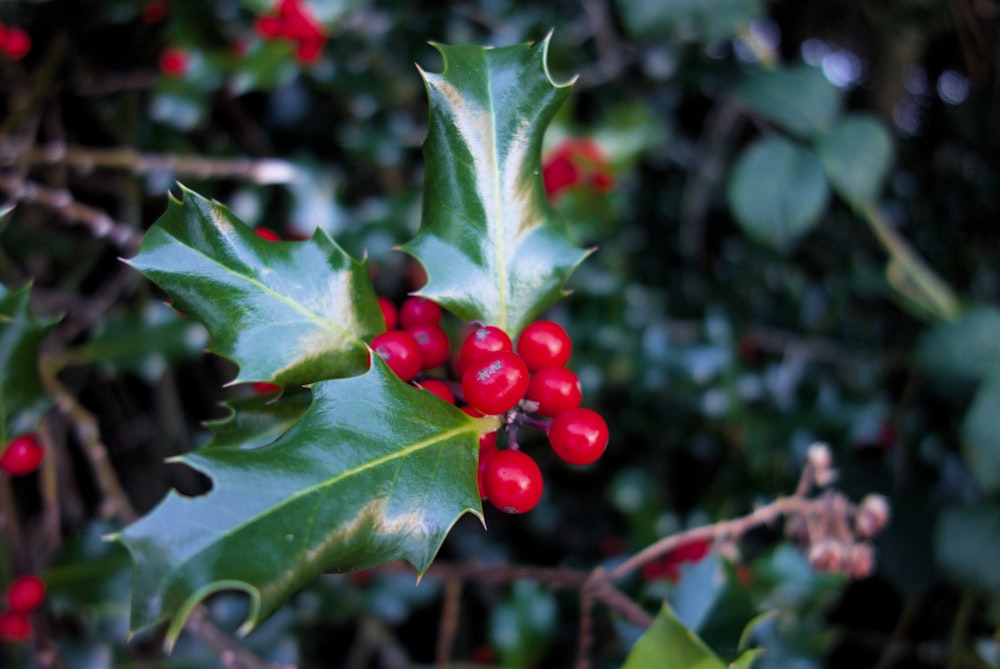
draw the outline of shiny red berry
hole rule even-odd
[[[556,322],[545,320],[539,320],[528,325],[521,334],[517,343],[517,352],[525,361],[530,371],[535,371],[545,367],[560,367],[565,365],[570,358],[572,351],[572,343],[566,331]]]
[[[582,393],[580,383],[576,374],[570,370],[563,367],[546,367],[539,370],[532,375],[526,395],[527,399],[535,401],[539,405],[537,411],[542,416],[553,417],[571,408],[578,407],[582,400]]]
[[[408,381],[415,377],[421,370],[422,361],[419,346],[411,334],[402,330],[390,330],[375,337],[372,342],[372,348],[402,380]]]
[[[420,350],[423,369],[432,369],[438,367],[448,361],[450,354],[450,342],[446,333],[437,324],[417,324],[405,329],[415,338]]]
[[[461,385],[466,402],[474,408],[488,415],[501,414],[511,409],[523,398],[529,383],[529,373],[522,359],[511,351],[501,351],[490,356],[478,358],[468,366],[463,375]]]
[[[486,499],[484,487],[484,474],[489,461],[499,450],[496,444],[497,440],[497,431],[481,435],[479,442],[479,448],[478,463],[477,480],[480,497],[482,499]]]
[[[556,454],[567,463],[577,465],[586,465],[595,462],[605,451],[609,438],[608,428],[603,418],[597,413],[589,409],[579,407],[569,409],[557,415],[549,426],[548,435],[550,444]]]
[[[486,497],[497,508],[507,513],[524,513],[536,506],[542,496],[543,488],[542,474],[537,464],[529,455],[519,450],[505,449],[497,452],[488,459],[483,476],[483,486]]]
[[[468,365],[479,358],[503,351],[513,351],[513,344],[510,338],[501,328],[487,325],[479,327],[472,331],[463,342],[460,351],[460,358],[463,364]]]
[[[34,575],[25,575],[14,580],[7,591],[7,601],[9,610],[15,613],[28,614],[37,609],[43,602],[46,592],[46,587],[42,579]]]
[[[442,381],[434,379],[426,379],[419,382],[415,382],[418,387],[428,391],[445,401],[451,404],[455,404],[455,399],[454,395],[446,383]]]
[[[185,50],[178,48],[169,48],[160,55],[159,66],[161,73],[168,77],[178,77],[182,76],[187,72],[190,62],[189,54]]]
[[[14,438],[0,456],[0,469],[12,476],[23,476],[29,474],[38,468],[43,458],[43,450],[33,434],[25,434]]]
[[[414,296],[406,299],[400,309],[400,321],[402,329],[409,329],[418,325],[436,325],[440,323],[442,316],[442,311],[439,305],[428,299]]]
[[[380,295],[378,298],[379,305],[386,325],[386,330],[394,330],[398,323],[398,311],[394,303],[389,299]]]
[[[32,632],[32,625],[28,618],[23,614],[10,611],[0,612],[0,640],[12,643],[22,643],[30,637]]]
[[[31,48],[31,40],[28,34],[23,30],[17,27],[8,27],[5,32],[2,49],[10,60],[20,60],[30,52]]]

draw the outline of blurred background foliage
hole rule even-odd
[[[1000,5],[993,0],[851,2],[578,0],[531,4],[484,0],[447,3],[314,0],[307,3],[326,36],[317,55],[302,54],[291,40],[262,36],[258,21],[275,10],[270,0],[8,0],[0,4],[0,21],[30,35],[30,52],[0,56],[0,191],[13,209],[0,226],[0,280],[11,289],[32,282],[35,312],[61,319],[43,349],[59,385],[91,417],[129,499],[141,514],[173,487],[195,494],[206,485],[192,472],[162,459],[206,442],[205,421],[225,415],[218,402],[249,394],[247,388],[224,386],[234,373],[226,362],[203,353],[205,333],[161,304],[158,292],[118,260],[162,211],[175,180],[229,205],[243,220],[294,240],[323,226],[352,254],[372,258],[379,292],[399,301],[420,283],[419,272],[395,249],[419,226],[426,99],[416,66],[436,72],[441,59],[427,41],[503,45],[540,39],[554,29],[548,62],[556,81],[579,76],[570,100],[546,136],[547,179],[565,169],[551,196],[578,245],[599,248],[571,279],[572,295],[545,314],[568,326],[587,404],[605,414],[613,443],[600,464],[579,470],[545,466],[547,490],[540,507],[521,518],[486,510],[489,532],[467,517],[447,541],[442,558],[587,568],[616,561],[674,530],[734,516],[794,486],[808,444],[825,440],[834,451],[841,487],[853,497],[878,491],[891,499],[894,520],[878,545],[877,573],[859,582],[814,572],[776,527],[750,535],[735,556],[701,550],[646,571],[626,586],[653,610],[662,598],[724,658],[733,658],[741,629],[759,612],[776,611],[753,628],[762,667],[1000,667],[1000,226]],[[51,590],[34,648],[57,649],[56,659],[15,644],[0,646],[4,666],[141,667],[159,655],[156,632],[126,642],[129,578],[126,557],[99,537],[116,526],[69,412],[52,411],[47,422],[51,464],[38,477],[0,482],[8,488],[0,582],[24,570],[44,573]],[[427,666],[433,661],[441,584],[391,571],[323,577],[245,641],[265,659],[307,667]],[[522,583],[465,588],[454,666],[567,667],[575,649],[576,602],[562,593]],[[618,667],[640,630],[608,617],[597,626],[596,666]],[[185,637],[165,666],[222,666],[201,642]],[[239,596],[220,595],[209,606],[222,628],[238,627],[246,604]],[[244,160],[227,172],[211,160]]]

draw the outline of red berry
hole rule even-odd
[[[595,462],[605,451],[609,438],[609,433],[606,423],[599,414],[589,409],[578,407],[569,409],[557,415],[549,426],[548,437],[554,452],[563,460],[573,465],[586,465]]]
[[[541,498],[543,487],[542,475],[537,463],[527,454],[519,450],[506,449],[498,451],[489,458],[483,476],[483,486],[486,497],[497,508],[507,513],[523,513],[533,508]]]
[[[472,417],[478,418],[484,416],[484,414],[476,409],[468,405],[465,405],[460,408],[463,412]]]
[[[437,396],[446,402],[451,404],[455,404],[455,398],[447,384],[442,381],[434,379],[427,379],[416,383],[417,387],[421,388]]]
[[[420,350],[423,369],[433,369],[447,362],[450,354],[450,342],[447,335],[437,324],[419,324],[405,329],[415,338]]]
[[[262,226],[254,228],[255,233],[260,237],[268,241],[278,241],[281,239],[279,234],[273,230],[269,228]]]
[[[34,575],[27,575],[17,578],[10,586],[7,593],[8,608],[14,613],[29,614],[38,608],[44,599],[46,592],[45,584],[40,578]]]
[[[255,392],[260,395],[264,395],[276,392],[282,388],[279,385],[268,382],[252,382],[252,386]]]
[[[415,326],[420,325],[437,325],[441,322],[442,312],[440,306],[430,300],[420,297],[410,297],[405,300],[402,305],[400,311],[400,320],[402,329],[410,329]]]
[[[467,336],[460,349],[460,359],[463,364],[468,365],[481,357],[493,354],[502,351],[513,351],[513,345],[509,336],[500,328],[488,325],[479,327]]]
[[[569,409],[579,406],[582,400],[582,393],[579,380],[576,374],[570,370],[563,367],[546,367],[537,371],[531,378],[526,395],[527,399],[533,400],[539,404],[537,411],[541,416],[554,417]]]
[[[478,468],[477,477],[477,481],[481,500],[486,498],[484,487],[484,474],[489,461],[499,450],[496,445],[497,437],[497,431],[481,435],[479,442]]]
[[[322,53],[322,49],[324,45],[325,39],[321,37],[319,38],[312,38],[299,41],[295,50],[295,58],[297,62],[303,65],[309,65],[318,61]]]
[[[378,300],[386,326],[386,330],[391,330],[395,329],[398,323],[398,311],[394,303],[389,299],[385,297],[379,296]]]
[[[25,434],[14,438],[0,456],[0,470],[14,476],[23,476],[29,474],[38,468],[43,458],[43,450],[33,434]]]
[[[27,33],[18,27],[8,27],[4,33],[3,50],[11,60],[19,60],[29,53],[31,48],[31,40]]]
[[[163,52],[159,60],[159,66],[160,70],[165,76],[172,77],[179,77],[185,74],[189,65],[189,55],[183,49],[177,48],[169,48]]]
[[[570,358],[572,350],[572,343],[566,331],[556,322],[544,320],[539,320],[528,325],[518,338],[517,351],[525,361],[530,371],[536,371],[545,367],[560,367],[565,365]]]
[[[0,612],[0,640],[12,643],[21,643],[27,640],[31,635],[32,631],[32,627],[31,623],[25,615],[11,611]]]
[[[283,35],[285,28],[281,17],[268,15],[259,17],[255,24],[255,32],[262,38],[266,40],[274,39]]]
[[[169,13],[169,8],[167,4],[164,0],[152,0],[144,5],[140,15],[143,22],[147,24],[154,24],[159,22],[166,18]]]
[[[402,380],[408,381],[415,377],[421,370],[421,356],[419,346],[411,334],[401,330],[391,330],[375,336],[371,345],[373,349]]]
[[[512,409],[523,397],[529,385],[529,373],[523,361],[513,351],[501,351],[490,356],[477,359],[468,367],[463,375],[461,385],[466,402],[476,409],[488,415],[497,415]]]

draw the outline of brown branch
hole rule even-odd
[[[198,156],[144,153],[129,147],[106,149],[83,147],[54,142],[41,147],[31,149],[19,158],[19,163],[37,165],[67,165],[85,174],[96,169],[122,170],[137,175],[164,172],[204,179],[232,179],[248,181],[260,184],[285,184],[295,180],[298,173],[296,166],[286,161],[278,159],[251,159],[247,158],[215,159]]]
[[[275,669],[275,665],[264,660],[248,650],[214,625],[208,617],[207,609],[203,604],[195,607],[185,624],[185,630],[207,645],[219,656],[221,664],[227,669]]]
[[[435,667],[439,669],[447,669],[450,663],[452,650],[457,632],[461,608],[461,596],[463,581],[454,577],[445,583],[443,597],[443,605],[436,648]]]
[[[0,189],[8,194],[11,200],[21,203],[37,205],[51,210],[68,223],[82,225],[88,228],[95,238],[107,238],[127,254],[138,251],[142,233],[123,223],[116,221],[105,212],[94,207],[76,201],[68,190],[48,188],[36,182],[13,176],[0,176]]]

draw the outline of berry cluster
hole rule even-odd
[[[292,41],[295,45],[295,59],[302,64],[311,64],[319,59],[326,39],[326,35],[321,25],[302,0],[279,0],[274,13],[260,16],[255,25],[255,31],[264,40],[285,39]]]
[[[20,643],[26,641],[32,634],[32,624],[29,616],[42,605],[46,592],[46,586],[40,578],[34,575],[26,575],[17,578],[10,586],[6,594],[6,609],[0,612],[0,639],[7,642]]]
[[[39,467],[42,461],[44,452],[35,435],[30,433],[20,435],[11,440],[0,455],[0,470],[12,476],[24,476],[33,472]]]
[[[565,190],[580,186],[589,187],[601,194],[607,194],[615,189],[615,176],[611,169],[607,158],[597,143],[591,139],[568,138],[559,144],[545,160],[543,166],[543,180],[546,191],[550,198],[554,199]]]
[[[31,40],[28,34],[21,28],[14,26],[6,26],[0,23],[0,50],[8,59],[16,61],[21,59],[29,53],[31,49]]]
[[[490,325],[475,326],[464,338],[453,362],[458,382],[429,377],[424,372],[440,367],[451,358],[450,340],[440,324],[442,312],[438,304],[420,297],[409,297],[399,309],[385,297],[378,298],[388,330],[372,340],[371,347],[399,377],[433,393],[450,403],[461,403],[463,411],[473,416],[500,416],[507,437],[505,449],[498,445],[499,432],[488,433],[480,439],[478,479],[481,497],[507,513],[521,513],[532,509],[541,498],[543,487],[541,472],[534,459],[518,447],[517,432],[521,425],[545,430],[554,453],[570,465],[592,464],[603,454],[609,439],[607,424],[597,412],[579,406],[583,398],[578,377],[566,367],[572,351],[571,340],[563,328],[555,322],[542,320],[531,323],[514,342],[504,330]]]

